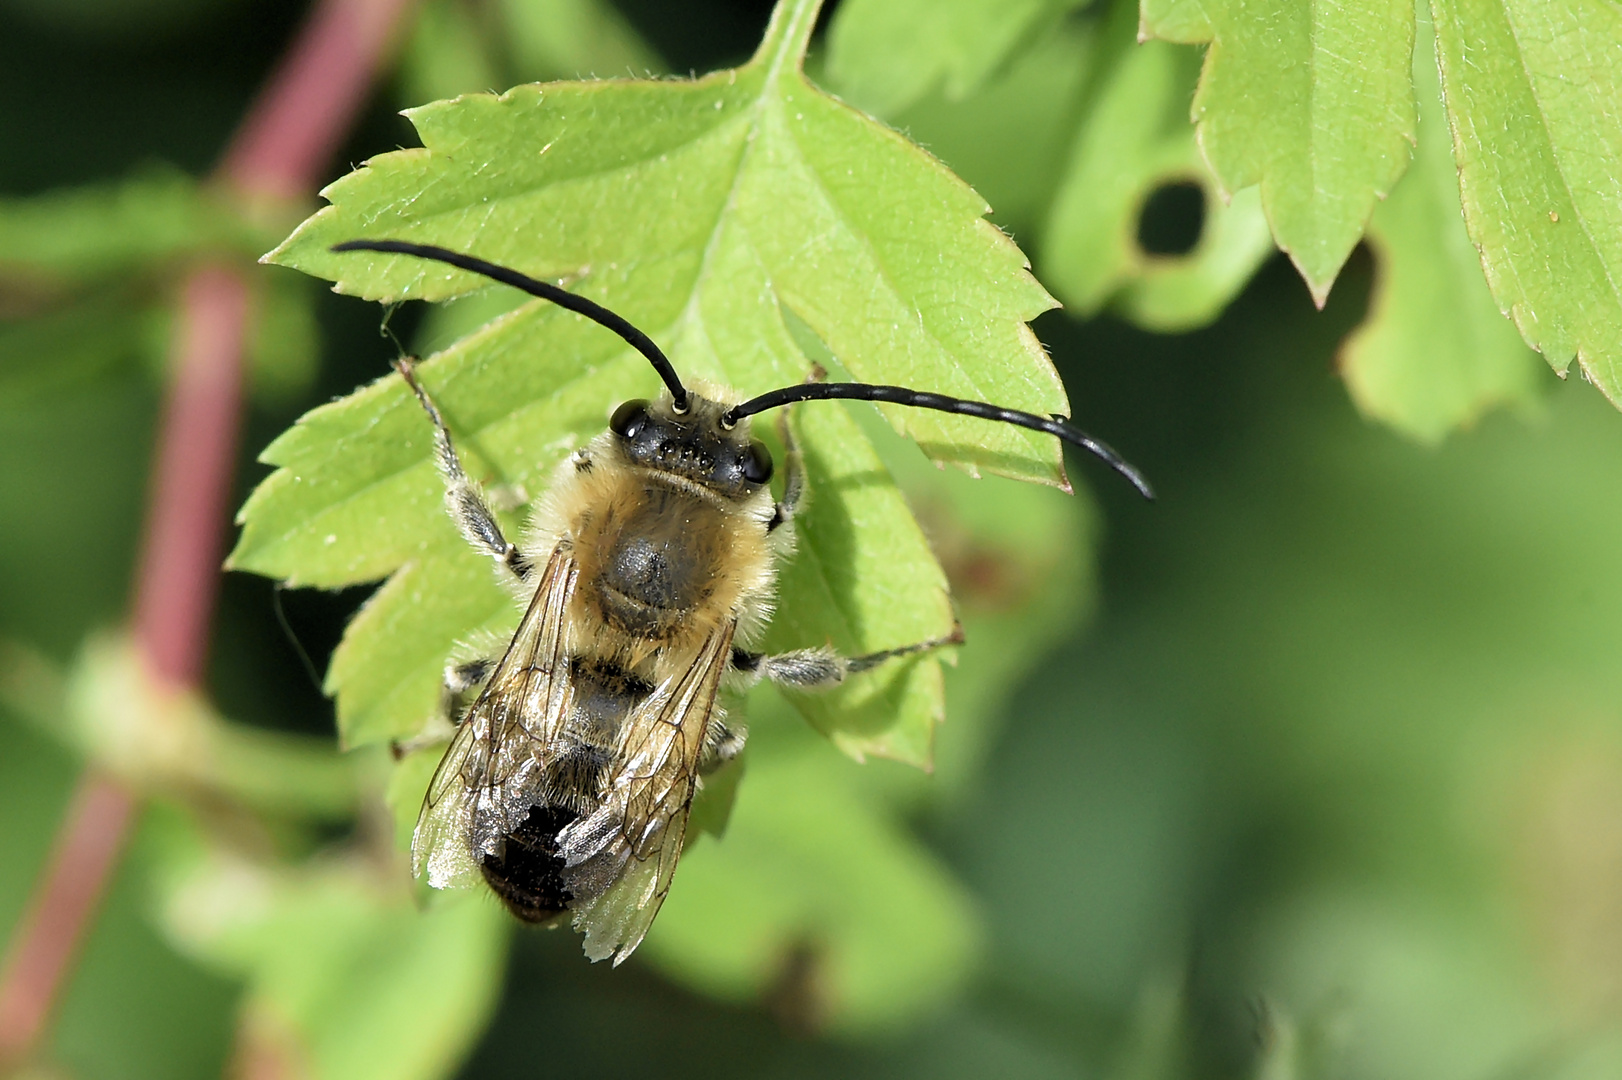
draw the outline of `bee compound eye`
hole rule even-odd
[[[610,430],[623,438],[634,438],[646,424],[648,417],[648,401],[641,399],[634,399],[625,402],[618,407],[611,416],[609,423]]]
[[[743,476],[749,482],[755,484],[763,484],[769,481],[773,473],[773,462],[768,448],[759,440],[753,440],[750,445],[742,467]]]

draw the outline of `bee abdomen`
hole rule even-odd
[[[574,897],[564,882],[565,861],[558,847],[557,834],[577,818],[576,812],[557,806],[535,806],[506,838],[501,856],[484,855],[480,867],[487,882],[513,914],[526,922],[537,923],[550,921],[566,910]]]
[[[574,692],[572,705],[544,769],[548,801],[586,813],[596,806],[603,785],[613,763],[620,730],[628,716],[653,692],[653,685],[609,658],[577,656],[570,658],[569,667]]]

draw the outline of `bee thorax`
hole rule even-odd
[[[725,522],[711,505],[689,493],[650,482],[625,489],[606,513],[595,515],[576,541],[582,553],[582,579],[602,621],[616,631],[644,640],[664,640],[674,635],[686,615],[708,601],[726,554]]]

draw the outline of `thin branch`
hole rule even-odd
[[[196,686],[202,678],[237,441],[242,394],[242,355],[251,315],[251,288],[242,270],[209,264],[194,271],[182,291],[168,395],[162,421],[132,615],[134,634],[156,685],[177,689]],[[242,123],[216,171],[217,178],[250,201],[278,202],[305,198],[364,103],[410,0],[322,0]],[[66,975],[124,847],[137,806],[133,792],[92,766],[85,770],[26,911],[14,929],[0,977],[0,1073],[31,1055],[45,1030]]]
[[[172,366],[172,380],[161,423],[143,549],[138,566],[133,630],[152,676],[163,686],[182,688],[197,685],[202,676],[210,618],[217,587],[221,544],[237,441],[242,379],[241,359],[250,309],[249,287],[242,274],[225,266],[205,266],[193,272],[182,294]]]
[[[13,941],[0,987],[0,1067],[21,1059],[45,1027],[61,975],[68,969],[84,927],[89,925],[126,836],[135,805],[126,789],[93,770],[87,770],[76,788],[55,845]]]

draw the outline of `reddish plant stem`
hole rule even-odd
[[[345,133],[350,129],[411,0],[322,0],[239,129],[219,166],[220,177],[248,195],[280,199],[305,199]]]
[[[242,396],[242,358],[251,315],[251,284],[240,269],[213,264],[199,267],[184,284],[177,321],[171,381],[162,420],[132,616],[133,633],[152,680],[160,688],[178,690],[200,685],[206,655],[209,623],[218,581],[223,529],[236,451]],[[217,179],[251,202],[284,202],[305,197],[360,109],[410,0],[322,0],[243,121],[216,170]],[[41,876],[11,939],[0,975],[0,1073],[33,1053],[128,836],[137,805],[133,792],[93,766],[82,775]]]
[[[109,868],[116,863],[135,805],[126,789],[94,770],[87,770],[76,788],[53,849],[28,908],[18,926],[0,985],[0,1072],[25,1056],[46,1024],[61,976],[69,967],[84,926],[88,926],[106,884]]]
[[[195,271],[184,286],[178,315],[172,380],[161,423],[144,544],[137,576],[133,631],[150,675],[163,687],[183,688],[198,685],[202,675],[210,617],[217,587],[222,535],[236,446],[242,382],[241,358],[250,308],[249,285],[237,270],[210,264]]]

